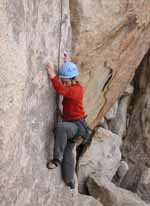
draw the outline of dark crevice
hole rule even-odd
[[[129,109],[129,113],[131,113],[131,112],[134,107],[134,106],[139,99],[139,97],[145,94],[147,86],[149,85],[147,84],[150,84],[150,48],[149,50],[145,56],[144,57],[141,63],[136,71],[133,79],[131,83],[133,85],[134,89],[133,95],[132,96],[130,105]],[[145,69],[148,68],[149,68],[149,69]],[[147,63],[147,67],[146,65]]]
[[[122,148],[122,154],[123,158],[128,162],[129,166],[129,170],[126,175],[121,186],[124,188],[136,193],[138,190],[138,186],[142,173],[147,167],[150,168],[149,151],[149,134],[147,134],[150,129],[150,115],[149,111],[150,95],[150,48],[149,50],[143,59],[136,71],[132,83],[134,90],[128,109],[129,121],[129,125],[127,129],[127,135],[125,136]],[[144,194],[142,194],[141,197],[145,202]],[[146,200],[149,201],[149,199]]]

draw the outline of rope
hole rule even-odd
[[[61,51],[60,53],[61,44],[62,30],[62,23],[63,9],[62,0],[60,0],[60,20],[59,33],[59,38],[58,51],[58,62],[57,75],[59,73],[60,61],[60,55]]]
[[[58,50],[58,58],[57,71],[57,75],[59,74],[60,62],[61,46],[62,32],[62,25],[63,11],[63,7],[62,0],[60,0],[60,20],[59,31],[59,35]],[[59,119],[58,113],[59,107],[59,95],[57,92],[56,97],[56,112],[55,119],[55,123],[57,123]]]

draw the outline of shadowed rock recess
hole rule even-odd
[[[73,205],[77,206],[81,205],[86,206],[103,206],[100,202],[92,197],[79,194],[76,187],[76,194],[73,195],[64,184],[61,177],[60,168],[58,168],[54,171],[49,171],[46,167],[47,160],[52,158],[54,137],[52,130],[54,125],[54,115],[56,100],[56,95],[48,79],[45,65],[48,61],[53,64],[56,70],[62,61],[64,51],[72,52],[73,59],[78,66],[81,74],[80,79],[85,89],[85,97],[84,102],[89,124],[94,127],[122,94],[133,77],[137,68],[150,47],[150,4],[149,0],[88,0],[84,1],[80,0],[10,0],[1,0],[0,3],[0,117],[0,206],[68,206]],[[137,188],[141,197],[148,199],[140,193],[143,182],[146,181],[142,176]],[[146,125],[144,136],[145,145],[144,149],[148,152],[146,145],[148,128]],[[147,121],[147,116],[143,116],[143,121]],[[108,174],[106,166],[103,170]],[[113,175],[116,168],[113,168]]]
[[[130,122],[127,134],[124,141],[123,148],[123,154],[124,158],[129,162],[130,168],[122,184],[123,187],[132,190],[133,192],[137,192],[140,197],[144,200],[150,204],[150,146],[150,50],[145,56],[141,64],[138,69],[134,78],[134,83],[135,91],[131,102],[130,109]]]

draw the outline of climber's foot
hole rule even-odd
[[[68,187],[69,185],[70,189],[75,189],[75,182],[73,181],[69,182],[67,184]]]
[[[47,168],[50,169],[54,169],[59,166],[60,162],[57,160],[52,160],[47,163]]]

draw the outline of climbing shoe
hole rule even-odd
[[[61,164],[60,163],[59,161],[54,159],[54,160],[49,161],[47,164],[47,168],[50,169],[54,169]]]
[[[67,184],[68,187],[69,185],[70,189],[75,189],[75,182],[73,181],[69,182]]]

